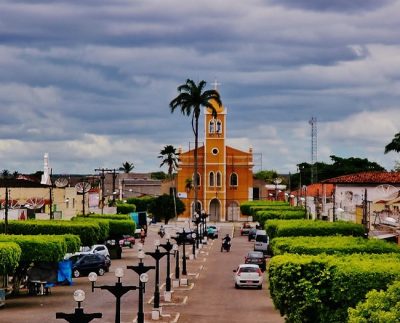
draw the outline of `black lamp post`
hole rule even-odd
[[[182,275],[187,275],[186,262],[186,257],[185,246],[187,239],[186,237],[187,233],[183,227],[183,231],[181,233],[177,232],[177,237],[173,237],[177,242],[178,245],[183,245],[182,249],[183,247],[182,254],[183,252],[182,259]],[[178,253],[178,258],[179,256],[179,251]]]
[[[179,261],[179,245],[178,243],[173,245],[173,249],[175,253],[175,279],[179,279],[180,274]]]
[[[7,234],[8,232],[8,218],[9,200],[9,190],[7,185],[5,188],[5,216],[4,229],[4,233]]]
[[[92,291],[93,293],[95,288],[96,288],[108,290],[110,292],[115,296],[116,300],[116,304],[115,323],[120,323],[120,301],[122,296],[131,290],[135,290],[139,288],[140,287],[134,286],[123,286],[121,282],[121,278],[122,278],[124,274],[123,269],[119,267],[115,271],[115,275],[118,279],[118,281],[114,284],[116,285],[109,285],[95,286],[95,282],[97,281],[97,274],[93,272],[90,273],[88,277],[92,284]]]
[[[167,254],[169,253],[167,252],[161,252],[159,249],[160,243],[159,239],[155,241],[156,250],[153,252],[145,252],[145,254],[149,255],[155,259],[156,263],[155,269],[156,269],[155,283],[154,300],[154,309],[158,309],[159,307],[160,300],[159,283],[159,262],[161,258]]]
[[[203,223],[203,240],[206,236],[207,238],[207,220],[208,214],[204,211],[206,210],[202,210],[201,214],[201,218]]]
[[[199,230],[199,225],[201,221],[200,215],[196,212],[195,215],[195,217],[193,221],[196,226],[196,237],[195,242],[196,240],[196,247],[198,250],[199,246],[199,241],[200,237]]]
[[[170,241],[170,237],[168,234],[166,238],[167,240],[168,241],[164,244],[160,244],[160,246],[164,248],[167,252],[167,264],[166,283],[166,291],[169,292],[171,291],[171,287],[170,268],[170,252],[173,248],[173,244]]]
[[[198,242],[196,233],[194,232],[191,233],[192,239],[192,250],[193,258],[195,258],[196,244],[196,242]]]
[[[145,289],[145,284],[148,280],[148,275],[146,274],[148,270],[155,269],[155,266],[145,266],[143,262],[144,255],[145,255],[143,251],[141,249],[138,254],[139,260],[139,264],[136,266],[127,266],[127,269],[130,269],[136,272],[139,276],[139,301],[137,317],[137,323],[144,323],[144,315],[143,296]]]
[[[102,318],[102,313],[84,313],[83,308],[81,308],[81,304],[84,299],[85,299],[85,292],[82,290],[76,290],[74,293],[74,300],[78,303],[78,307],[76,308],[74,313],[69,313],[57,312],[56,315],[56,319],[63,319],[71,323],[86,323],[91,321],[96,318]]]

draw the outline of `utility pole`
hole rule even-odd
[[[104,187],[105,173],[108,172],[112,172],[113,170],[114,169],[100,168],[96,168],[95,171],[97,172],[101,172],[100,176],[101,184],[101,214],[103,214],[104,210],[105,194]],[[115,186],[115,181],[114,184]],[[114,170],[115,172],[115,169]]]

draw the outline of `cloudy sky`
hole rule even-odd
[[[38,0],[0,0],[0,168],[27,173],[43,169],[43,153],[48,152],[53,173],[92,173],[98,167],[119,168],[125,160],[134,163],[136,172],[159,171],[159,151],[168,143],[186,150],[193,140],[190,119],[177,111],[172,115],[168,104],[177,94],[176,88],[188,78],[198,81],[205,80],[209,89],[217,78],[222,101],[228,110],[228,145],[247,151],[251,146],[256,154],[256,169],[274,169],[281,173],[295,172],[298,163],[311,161],[311,117],[317,118],[318,144],[318,161],[330,162],[329,156],[368,158],[391,170],[400,155],[395,153],[384,155],[384,147],[400,129],[400,0],[251,0],[243,1],[219,0],[190,1],[170,0],[70,0],[66,1]]]

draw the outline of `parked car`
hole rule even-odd
[[[234,276],[235,288],[246,287],[257,287],[258,289],[262,289],[263,279],[263,274],[261,270],[258,265],[254,264],[240,264],[234,272]]]
[[[257,233],[257,228],[252,228],[249,230],[248,237],[248,241],[250,241],[254,239],[255,239],[256,231]]]
[[[211,225],[207,226],[207,236],[212,239],[215,239],[219,237],[219,228],[214,225]]]
[[[260,251],[264,253],[265,255],[268,251],[269,247],[269,238],[265,230],[257,230],[255,238],[254,249],[254,251]]]
[[[79,254],[100,254],[106,257],[110,258],[110,254],[108,249],[106,245],[101,244],[97,244],[90,247],[81,247]]]
[[[133,248],[133,247],[135,244],[135,237],[134,237],[130,235],[123,235],[122,239],[119,242],[120,246],[122,247],[126,247]]]
[[[105,272],[108,272],[111,264],[111,260],[100,254],[84,254],[73,264],[72,269],[73,276],[76,278],[94,271],[100,276],[104,275]]]
[[[248,264],[257,264],[263,272],[266,270],[266,260],[264,256],[263,252],[259,251],[250,251],[245,257],[245,263]]]
[[[240,232],[242,236],[244,235],[248,235],[252,227],[249,223],[245,222],[247,223],[244,223],[240,229]]]

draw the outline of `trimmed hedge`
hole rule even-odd
[[[384,289],[392,282],[400,278],[400,254],[368,255],[353,254],[349,255],[321,255],[317,256],[289,254],[272,257],[268,269],[271,296],[275,305],[279,310],[282,316],[286,315],[288,322],[346,322],[348,308],[356,306],[358,302],[363,300],[368,291],[375,289]]]
[[[155,198],[156,197],[147,196],[145,197],[139,197],[141,198],[136,197],[128,198],[127,201],[128,204],[132,204],[136,206],[136,212],[141,212],[148,211],[148,208]]]
[[[374,254],[391,253],[400,253],[400,248],[395,244],[380,240],[374,239],[365,239],[360,237],[342,236],[317,236],[315,237],[278,237],[273,239],[270,244],[273,255],[280,255],[286,253],[291,253],[315,255],[323,253],[330,254],[341,254],[364,253]]]
[[[127,214],[89,214],[89,215],[82,216],[84,215],[79,215],[76,217],[81,218],[101,219],[116,220],[129,220],[132,218]]]
[[[96,217],[76,217],[72,218],[73,222],[97,223],[99,225],[103,235],[106,237],[102,242],[103,242],[109,238],[119,238],[125,235],[134,235],[136,228],[136,224],[132,219],[126,220],[122,220],[104,219]]]
[[[375,323],[373,322],[395,323],[399,322],[400,314],[400,281],[397,281],[388,287],[387,291],[380,290],[382,291],[373,290],[367,293],[365,301],[358,304],[356,308],[349,308],[349,323]]]
[[[365,231],[363,225],[349,222],[340,221],[334,222],[330,222],[319,220],[269,220],[265,222],[265,226],[268,236],[272,239],[276,237],[301,236],[323,236],[342,235],[346,236],[350,235],[355,236],[364,236]]]
[[[253,221],[258,221],[261,225],[265,225],[265,221],[273,219],[283,219],[287,220],[300,219],[304,219],[305,217],[305,213],[304,209],[302,210],[284,210],[276,209],[274,210],[269,210],[257,211],[253,217]]]
[[[258,200],[254,201],[249,201],[245,202],[240,205],[240,210],[243,215],[245,215],[249,216],[253,215],[253,208],[258,207],[290,207],[290,206],[288,202],[280,201],[267,201]]]
[[[117,203],[117,213],[120,214],[126,214],[137,211],[136,210],[136,206],[132,204],[124,203]]]
[[[66,236],[60,235],[6,235],[2,234],[0,237],[0,242],[15,242],[21,249],[20,263],[21,262],[29,264],[33,262],[56,262],[62,260],[67,252],[74,252],[79,250],[79,248],[69,249],[74,244],[70,243],[75,239],[70,235]]]
[[[17,243],[11,242],[0,242],[0,274],[7,274],[12,273],[12,272],[18,265],[22,251],[20,247]]]
[[[108,236],[104,236],[99,224],[95,222],[66,221],[62,220],[36,220],[20,221],[14,220],[16,221],[9,221],[8,226],[8,233],[16,235],[29,235],[50,234],[59,235],[70,234],[79,235],[82,245],[90,246],[99,242],[104,242]]]

